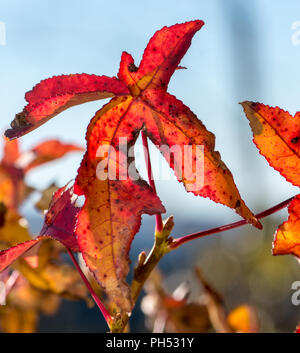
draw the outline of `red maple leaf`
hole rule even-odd
[[[76,233],[80,250],[87,265],[115,303],[126,312],[131,310],[131,293],[125,281],[129,267],[129,252],[131,243],[140,226],[142,213],[155,214],[165,211],[160,201],[146,182],[141,179],[134,165],[134,158],[128,156],[128,150],[135,142],[141,129],[161,151],[179,180],[183,182],[186,190],[232,208],[249,222],[260,228],[260,224],[242,200],[231,173],[221,159],[219,152],[215,151],[215,138],[197,118],[195,114],[177,98],[166,92],[170,79],[190,45],[194,35],[204,25],[203,21],[197,20],[164,28],[155,33],[146,48],[139,67],[135,66],[133,58],[130,54],[123,52],[119,69],[118,78],[83,74],[57,76],[40,82],[25,97],[28,103],[22,112],[17,115],[5,135],[10,138],[19,137],[35,129],[62,111],[74,105],[97,99],[112,97],[111,101],[100,109],[91,120],[86,133],[87,151],[79,168],[75,186],[75,193],[85,196],[85,204],[79,213]],[[192,159],[187,162],[183,157],[188,145]],[[180,152],[171,156],[169,151],[175,148]],[[103,178],[99,177],[99,166],[104,166],[102,172]],[[203,162],[200,170],[196,169],[199,159]],[[204,176],[203,182],[198,183],[200,174]],[[115,173],[115,178],[111,178],[111,172]],[[129,177],[134,174],[136,178]]]

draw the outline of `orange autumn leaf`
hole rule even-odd
[[[19,149],[19,144],[17,140],[11,141],[10,141],[6,138],[4,138],[4,146],[3,151],[2,164],[10,165],[12,164],[20,157],[21,153]]]
[[[250,333],[257,333],[259,329],[259,323],[257,314],[256,310],[252,307],[248,305],[241,305],[236,308],[230,312],[227,318],[228,322],[231,327],[235,332]]]
[[[60,303],[60,298],[57,294],[46,291],[39,290],[34,287],[23,277],[19,276],[11,290],[9,292],[6,298],[6,306],[0,306],[0,331],[8,333],[21,333],[36,332],[40,314],[47,315],[53,315],[58,310]]]
[[[80,276],[74,267],[62,262],[60,258],[51,257],[51,250],[46,255],[44,251],[39,250],[38,255],[40,264],[39,268],[31,269],[31,273],[23,271],[14,271],[9,277],[9,272],[2,274],[2,280],[7,287],[13,275],[16,279],[13,285],[7,289],[6,306],[0,306],[0,331],[16,333],[25,332],[35,332],[37,329],[39,314],[50,315],[54,314],[57,310],[61,301],[61,297],[73,300],[83,299],[88,303],[88,296],[87,289],[82,281]],[[55,244],[53,240],[49,240],[42,243],[48,245]],[[35,320],[31,321],[28,312],[32,313]],[[20,265],[17,268],[23,270]],[[51,248],[47,246],[48,250]]]
[[[232,208],[249,222],[260,228],[260,224],[247,207],[242,199],[234,182],[232,174],[221,159],[219,152],[215,151],[215,136],[207,130],[187,106],[173,96],[161,90],[154,90],[147,89],[143,95],[144,101],[139,110],[144,112],[146,123],[145,132],[156,146],[168,146],[159,150],[166,159],[170,166],[174,171],[178,179],[183,182],[186,190],[203,197],[207,197],[214,201],[225,205]],[[185,159],[188,154],[187,150],[187,146],[191,147],[191,155],[195,159],[193,163],[189,164]],[[197,167],[197,159],[200,160],[203,158],[203,167]],[[170,150],[175,151],[174,155],[170,155]],[[204,172],[203,180],[202,181],[200,175]],[[203,146],[203,150],[199,146]]]
[[[25,198],[34,190],[25,183],[26,173],[34,168],[49,162],[60,158],[71,152],[80,152],[84,150],[81,146],[63,143],[57,140],[48,140],[39,144],[28,151],[20,151],[18,140],[9,141],[6,137],[4,140],[3,155],[0,165],[0,199],[8,208],[16,211]]]
[[[38,319],[38,316],[35,310],[29,309],[21,309],[14,307],[10,307],[0,310],[0,330],[5,333],[33,333],[36,331]]]
[[[32,148],[29,152],[31,157],[27,164],[24,167],[25,173],[34,168],[48,162],[58,159],[71,152],[81,152],[85,150],[80,146],[72,144],[67,144],[63,143],[58,140],[48,140]]]
[[[3,156],[0,165],[0,201],[4,203],[6,207],[10,209],[17,210],[18,206],[24,199],[27,193],[27,188],[24,182],[24,174],[23,170],[16,166],[16,163],[21,154],[18,141],[10,141],[5,138],[4,141],[3,152]]]
[[[0,225],[0,249],[3,249],[5,247],[14,246],[18,244],[32,239],[27,225],[27,221],[21,216],[16,212],[5,208],[2,204],[0,208],[1,218],[3,217],[3,221]]]
[[[299,134],[300,128],[300,113],[296,113],[294,117],[287,112],[277,107],[273,108],[263,104],[250,102],[242,102],[242,105],[249,121],[254,136],[253,140],[262,155],[267,159],[268,163],[290,182],[294,185],[300,186],[300,138]]]
[[[93,273],[98,281],[116,305],[129,313],[132,308],[131,295],[129,287],[125,282],[129,269],[129,251],[134,235],[139,231],[142,213],[153,214],[165,211],[158,197],[153,193],[151,188],[143,181],[133,181],[129,179],[122,181],[106,179],[101,181],[94,174],[98,159],[93,163],[86,155],[80,167],[75,190],[78,193],[84,193],[87,197],[84,205],[78,216],[78,223],[76,231],[78,245],[87,266]]]
[[[15,333],[36,332],[39,316],[39,314],[52,315],[56,312],[59,306],[60,302],[59,296],[48,291],[41,291],[31,285],[24,277],[19,274],[16,274],[14,285],[11,287],[6,297],[6,305],[0,307],[0,332]],[[2,278],[6,285],[13,275],[8,275],[6,280]]]
[[[273,108],[263,104],[250,102],[242,102],[242,105],[246,115],[250,122],[254,138],[253,140],[262,155],[267,159],[268,163],[290,182],[294,185],[300,186],[300,137],[299,133],[300,129],[300,112],[296,113],[294,117],[287,112],[277,107]],[[284,222],[276,231],[273,246],[273,255],[292,254],[300,258],[300,229],[299,225],[300,209],[300,198],[298,194],[289,205],[289,216],[288,221]]]
[[[290,204],[288,208],[289,213],[289,217],[287,221],[280,225],[275,234],[275,237],[273,245],[273,255],[292,254],[300,258],[300,223],[299,225],[300,217],[300,195],[297,195]]]
[[[73,266],[63,262],[60,256],[51,256],[51,253],[41,253],[38,248],[37,257],[38,255],[38,267],[33,268],[24,261],[19,261],[16,267],[20,273],[33,287],[42,291],[46,291],[57,294],[68,299],[87,299],[88,292],[78,272]]]

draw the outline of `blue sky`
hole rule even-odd
[[[116,76],[122,50],[130,52],[138,63],[148,41],[155,31],[164,26],[195,19],[203,19],[206,24],[195,37],[189,50],[181,63],[189,69],[176,71],[171,81],[169,91],[174,94],[193,110],[211,132],[216,134],[216,146],[234,176],[243,198],[253,211],[259,211],[297,193],[297,188],[291,186],[276,172],[271,169],[252,143],[250,129],[238,102],[245,100],[260,101],[273,106],[277,105],[293,113],[300,109],[300,47],[292,44],[292,24],[300,19],[300,2],[296,0],[281,1],[261,0],[246,1],[242,0],[155,1],[116,1],[112,2],[91,0],[84,1],[32,0],[12,0],[0,2],[0,20],[6,25],[6,46],[0,46],[0,130],[4,131],[16,113],[23,109],[25,92],[42,79],[55,75],[82,72]],[[85,130],[95,111],[99,109],[105,101],[97,101],[70,109],[21,139],[22,147],[27,148],[47,138],[61,138],[62,140],[84,144]],[[237,219],[232,211],[210,201],[188,195],[178,182],[158,182],[158,189],[165,205],[177,218],[198,219],[201,225],[200,214],[205,221],[213,215],[215,223],[221,223]],[[55,180],[62,184],[75,177],[81,157],[73,155],[29,175],[29,182],[42,187]]]

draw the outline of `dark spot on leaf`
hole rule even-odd
[[[293,144],[297,144],[300,139],[300,137],[295,137],[291,139],[291,143]]]
[[[130,63],[132,64],[128,65],[128,68],[129,72],[137,72],[138,68],[134,65],[136,64]]]

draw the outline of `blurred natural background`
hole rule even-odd
[[[216,148],[232,172],[243,199],[255,214],[298,193],[298,189],[292,186],[266,163],[252,142],[252,134],[239,102],[246,100],[259,101],[272,106],[277,105],[293,114],[300,109],[300,46],[291,40],[296,30],[291,28],[295,22],[300,21],[300,4],[298,0],[251,0],[189,0],[182,2],[152,0],[148,1],[56,0],[12,0],[0,2],[0,20],[6,26],[6,45],[0,45],[0,130],[4,132],[16,113],[22,110],[25,103],[23,95],[42,79],[56,75],[81,72],[112,76],[117,74],[121,52],[125,50],[132,54],[138,64],[146,44],[155,31],[164,26],[195,19],[204,19],[205,25],[196,35],[188,52],[181,63],[187,70],[176,70],[168,90],[183,101],[216,136]],[[291,303],[291,284],[300,278],[299,264],[293,256],[271,257],[272,236],[276,228],[288,215],[284,210],[264,220],[264,231],[260,232],[249,226],[195,241],[166,256],[159,266],[164,275],[166,289],[173,291],[183,280],[188,280],[196,297],[200,290],[193,273],[194,266],[199,265],[208,280],[223,294],[228,310],[244,302],[257,307],[263,332],[292,332],[300,320],[300,309]],[[186,193],[182,185],[174,180],[157,182],[158,192],[167,210],[167,214],[175,217],[174,237],[229,223],[240,219],[233,211],[210,201]],[[69,109],[20,140],[23,150],[50,137],[84,145],[85,130],[93,114],[107,101],[97,101]],[[96,308],[88,309],[85,303],[65,301],[55,317],[41,317],[39,332],[97,332],[105,330],[105,325]],[[27,182],[42,190],[52,182],[62,185],[74,178],[82,156],[74,154],[28,175]],[[153,241],[154,218],[144,217],[141,230],[134,241],[131,256],[134,265],[140,249],[150,249]],[[33,231],[37,234],[42,220],[32,206],[32,201],[23,205],[23,212],[29,220]],[[138,304],[132,316],[131,327],[134,332],[145,331],[145,321]],[[141,153],[137,153],[138,167],[145,177],[145,171]],[[158,174],[157,166],[160,156],[153,150],[154,175]]]

